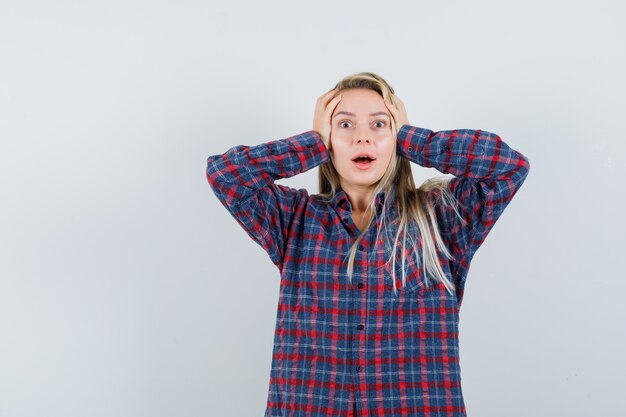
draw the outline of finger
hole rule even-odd
[[[338,94],[330,100],[329,103],[333,101],[336,101],[337,102],[341,100],[342,99],[342,95],[340,94]]]
[[[385,99],[384,102],[387,107],[394,116],[397,114],[397,110],[393,104],[389,101]]]
[[[341,97],[340,96],[337,89],[333,89],[326,95],[325,100],[327,104],[333,99],[337,99],[337,97]]]
[[[333,95],[337,92],[338,88],[333,88],[321,96],[322,99],[325,98],[329,97]]]
[[[331,100],[326,107],[325,112],[328,114],[332,114],[332,113],[338,104],[341,100],[342,99],[342,95],[338,95]]]
[[[337,93],[338,88],[334,88],[336,89],[331,90],[320,97],[318,98],[317,103],[320,108],[325,108],[333,97],[332,96]]]
[[[398,107],[404,109],[404,104],[402,100],[396,97],[398,103]]]
[[[396,95],[394,94],[391,95],[395,104],[399,106],[400,105],[404,102]]]

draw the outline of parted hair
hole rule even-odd
[[[430,285],[433,279],[444,284],[451,294],[455,288],[454,284],[447,278],[440,264],[437,248],[446,259],[455,259],[443,242],[435,212],[434,204],[451,205],[461,222],[466,223],[458,209],[458,202],[449,190],[450,177],[441,176],[428,179],[417,189],[415,185],[409,160],[395,153],[381,179],[375,184],[374,197],[369,203],[370,213],[366,225],[348,251],[347,273],[350,283],[352,278],[355,254],[360,242],[371,226],[377,226],[376,243],[382,232],[384,248],[389,255],[385,264],[390,266],[394,292],[397,293],[396,278],[396,262],[398,258],[402,268],[402,287],[406,286],[406,256],[414,256],[416,266],[423,269],[425,285]],[[383,78],[373,72],[360,72],[344,77],[335,86],[339,91],[358,88],[372,89],[395,106],[393,98],[394,90]],[[340,186],[339,175],[331,160],[321,163],[318,171],[319,187],[319,197],[324,200],[331,200]],[[382,209],[379,216],[375,206],[377,194],[382,191],[385,193]],[[389,204],[394,205],[397,218],[387,219]],[[396,126],[392,116],[391,121],[391,130],[396,138],[400,126]]]

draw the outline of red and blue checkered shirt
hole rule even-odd
[[[447,262],[439,252],[445,274],[457,288],[450,294],[441,282],[426,286],[423,271],[407,251],[406,285],[402,288],[400,262],[396,262],[397,293],[393,291],[392,273],[380,236],[376,242],[376,227],[370,227],[357,251],[352,282],[348,282],[346,254],[360,232],[352,219],[350,202],[341,188],[329,203],[303,189],[296,190],[273,181],[301,173],[329,160],[329,153],[317,132],[312,130],[287,138],[252,146],[240,145],[208,158],[206,176],[215,195],[252,239],[262,246],[281,273],[280,286],[269,387],[265,417],[378,416],[465,416],[459,360],[459,314],[465,282],[472,257],[528,175],[528,158],[510,147],[495,134],[486,131],[462,129],[437,132],[404,124],[397,134],[397,152],[414,163],[452,175],[450,188],[464,208],[460,211],[467,222],[461,222],[449,205],[435,205],[442,238],[456,259]],[[385,196],[382,191],[375,197],[379,214]]]

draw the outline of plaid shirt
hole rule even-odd
[[[222,154],[208,157],[206,176],[215,195],[252,239],[262,246],[281,274],[269,387],[265,417],[374,416],[466,416],[461,386],[458,328],[463,289],[472,257],[528,175],[529,161],[525,156],[511,148],[495,134],[486,131],[463,129],[436,132],[403,124],[397,136],[397,152],[414,163],[453,175],[450,185],[453,193],[465,208],[461,211],[468,224],[462,224],[449,206],[435,206],[443,241],[457,259],[441,263],[445,274],[457,287],[451,295],[440,282],[426,287],[422,270],[408,252],[406,286],[401,288],[402,265],[396,261],[396,284],[398,291],[394,294],[390,263],[386,263],[388,253],[382,249],[382,233],[377,242],[375,223],[370,227],[356,253],[352,283],[348,282],[345,254],[360,232],[351,217],[351,204],[341,188],[329,203],[316,196],[273,182],[278,179],[294,176],[329,160],[329,153],[317,132],[312,130],[287,138],[251,146],[234,146]],[[375,197],[379,214],[385,195],[381,192]]]

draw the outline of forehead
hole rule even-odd
[[[383,98],[375,91],[367,89],[350,89],[339,92],[343,97],[335,109],[335,113],[342,110],[351,112],[359,115],[363,115],[381,111],[387,112],[387,109],[383,102]]]

